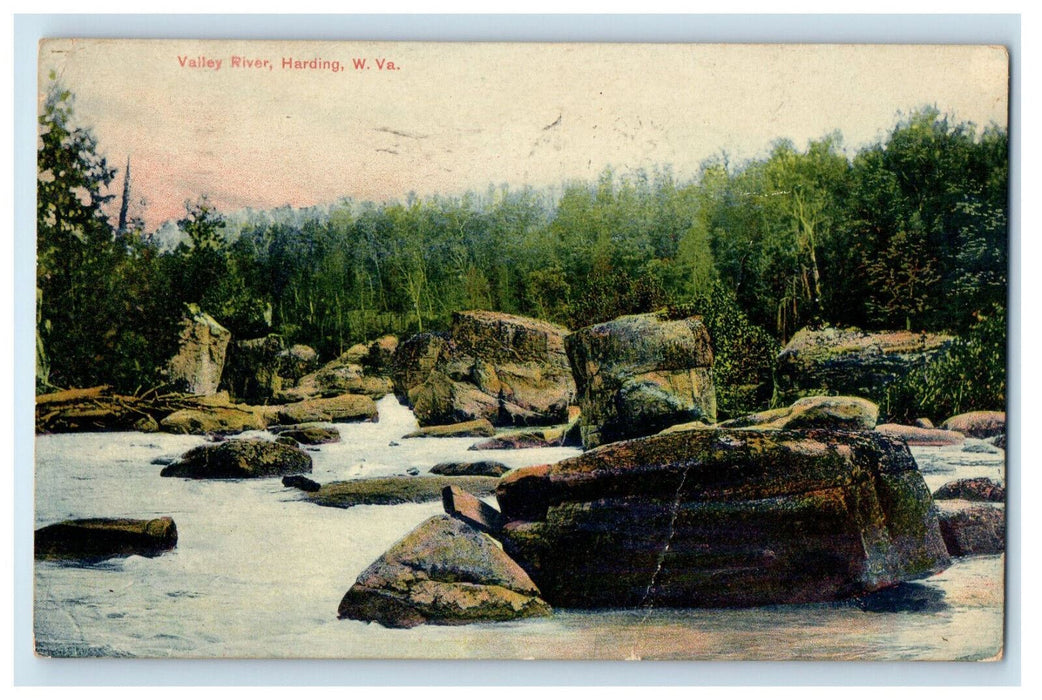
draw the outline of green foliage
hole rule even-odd
[[[909,424],[917,418],[925,416],[938,423],[953,415],[974,410],[1004,410],[1006,399],[1006,350],[1007,328],[1005,305],[995,305],[979,318],[964,337],[956,339],[945,353],[912,373],[903,380],[888,387],[881,411],[889,421]]]

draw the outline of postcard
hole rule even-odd
[[[40,42],[37,159],[36,371],[33,620],[36,654],[49,657],[430,659],[996,661],[1004,655],[1006,534],[1006,345],[1009,250],[1009,54],[999,45],[396,43],[228,40],[111,40],[60,38]]]

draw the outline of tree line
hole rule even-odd
[[[73,96],[55,81],[50,88],[40,119],[38,202],[38,354],[42,387],[109,383],[129,391],[161,385],[163,361],[173,353],[185,303],[197,304],[242,339],[277,332],[288,342],[308,344],[330,359],[354,343],[383,335],[442,330],[455,310],[481,308],[548,319],[573,329],[626,314],[673,306],[703,315],[713,336],[723,405],[738,410],[770,400],[737,389],[768,384],[774,355],[795,331],[807,325],[853,325],[869,329],[941,330],[962,334],[1003,310],[1006,301],[1008,141],[1005,129],[955,122],[935,109],[921,109],[899,119],[885,137],[848,157],[838,132],[813,141],[802,149],[782,139],[763,157],[735,164],[723,155],[705,162],[696,176],[680,180],[667,168],[623,174],[607,169],[594,181],[573,181],[554,189],[494,187],[457,196],[438,195],[379,203],[342,200],[325,208],[222,214],[204,197],[187,205],[176,246],[163,246],[122,210],[119,225],[109,220],[108,190],[118,173],[103,159],[90,129],[73,123]]]

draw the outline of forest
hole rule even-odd
[[[204,196],[187,204],[173,241],[147,231],[113,192],[122,180],[88,126],[76,122],[73,95],[57,81],[51,83],[39,119],[37,223],[37,390],[108,384],[130,393],[161,387],[165,360],[174,354],[185,304],[196,304],[241,339],[280,333],[287,343],[308,344],[329,360],[360,340],[444,329],[457,309],[487,309],[547,319],[575,329],[626,314],[671,307],[703,316],[713,338],[720,406],[724,414],[757,409],[770,398],[728,394],[729,387],[769,380],[778,350],[800,327],[825,325],[949,332],[959,337],[946,356],[894,389],[894,403],[929,400],[937,414],[1004,405],[1008,240],[1008,137],[1005,129],[959,122],[928,106],[895,117],[894,125],[878,142],[848,152],[838,131],[802,145],[778,139],[758,158],[734,163],[725,153],[706,161],[694,177],[678,178],[669,167],[622,173],[606,168],[595,181],[570,181],[553,188],[491,186],[485,191],[369,203],[348,198],[317,208],[221,212]]]

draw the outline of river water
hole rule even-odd
[[[197,481],[160,477],[155,458],[176,456],[205,441],[203,437],[136,433],[83,433],[41,436],[36,439],[36,527],[71,518],[114,516],[144,518],[170,515],[180,533],[177,549],[155,558],[131,557],[85,567],[37,561],[34,573],[34,621],[37,652],[55,656],[286,658],[688,659],[985,660],[1001,655],[1003,618],[1003,556],[961,558],[939,575],[858,600],[827,604],[775,606],[741,610],[669,610],[556,611],[551,618],[453,627],[423,626],[405,631],[335,618],[338,603],[357,575],[388,547],[426,518],[441,512],[441,502],[337,509],[302,502],[299,491],[282,487],[279,480]],[[417,426],[411,412],[389,396],[379,401],[380,423],[338,425],[343,442],[313,450],[315,481],[397,475],[414,466],[422,473],[441,460],[497,459],[513,467],[557,461],[580,452],[570,448],[468,451],[474,439],[400,439]],[[930,490],[950,480],[974,475],[1004,479],[1004,453],[952,448],[912,448]],[[970,449],[989,449],[973,440]]]

